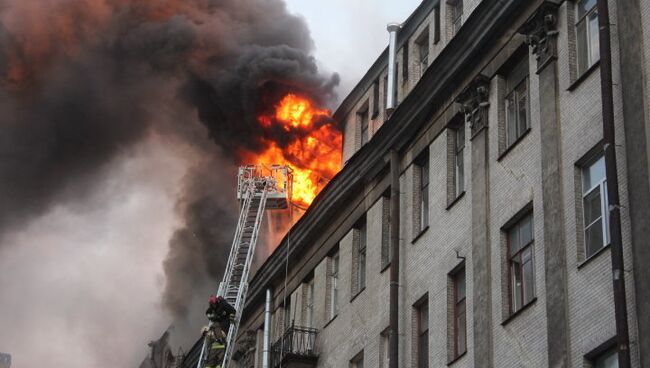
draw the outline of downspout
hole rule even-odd
[[[271,319],[271,312],[272,294],[271,289],[266,289],[266,298],[264,316],[264,326],[263,341],[263,345],[262,368],[270,368],[270,341]]]
[[[400,25],[396,23],[388,23],[387,29],[389,32],[389,48],[387,88],[386,105],[386,113],[389,117],[395,107],[396,72],[395,68],[396,52],[396,47],[397,33],[400,28]]]
[[[390,200],[390,246],[391,250],[390,267],[389,327],[389,368],[398,368],[398,350],[399,306],[398,298],[399,294],[399,268],[400,256],[399,239],[400,217],[400,184],[399,179],[400,175],[399,158],[399,154],[394,148],[390,154],[391,195]]]
[[[607,0],[598,0],[599,39],[601,94],[603,126],[603,135],[604,155],[606,166],[607,194],[609,205],[609,226],[611,246],[611,256],[613,283],[617,349],[619,368],[630,368],[629,334],[628,328],[624,266],[621,229],[620,207],[615,146],[615,128],[613,106],[613,98],[609,11]]]

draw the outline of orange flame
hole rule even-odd
[[[247,163],[258,164],[284,164],[290,166],[293,171],[293,185],[292,202],[300,206],[308,207],[319,192],[340,170],[342,138],[341,133],[330,123],[317,126],[317,121],[324,118],[332,118],[329,110],[317,108],[310,99],[294,94],[287,94],[276,107],[274,116],[260,115],[258,120],[261,125],[268,128],[276,124],[289,133],[295,133],[296,138],[283,148],[278,143],[262,137],[262,143],[266,148],[261,152],[244,152],[243,157]]]

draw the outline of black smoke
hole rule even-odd
[[[18,230],[59,203],[83,202],[106,173],[107,168],[116,156],[127,154],[153,131],[193,147],[202,157],[189,169],[177,201],[177,211],[183,222],[169,241],[169,255],[164,263],[165,279],[164,305],[179,320],[187,319],[192,301],[219,280],[231,241],[237,209],[234,199],[235,170],[239,149],[260,150],[260,136],[283,142],[288,139],[281,130],[264,131],[255,119],[258,114],[267,111],[287,92],[300,92],[325,105],[332,103],[339,77],[321,75],[310,52],[313,47],[305,21],[289,13],[281,0],[0,0],[0,247],[3,234]],[[161,111],[173,115],[174,119],[160,119]],[[205,134],[217,145],[205,145]]]

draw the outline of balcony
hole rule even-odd
[[[272,368],[284,367],[287,368],[311,368],[316,367],[318,356],[315,350],[315,341],[318,330],[306,327],[292,326],[285,332],[284,336],[272,345],[271,350],[271,364]]]

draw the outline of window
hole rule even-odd
[[[450,2],[451,21],[452,25],[452,34],[455,35],[460,29],[462,25],[463,5],[463,0],[455,0]]]
[[[383,83],[384,89],[383,87],[384,99],[384,108],[387,109],[388,105],[388,75],[384,76]],[[386,119],[387,121],[387,116]]]
[[[362,351],[350,361],[350,367],[353,368],[363,368],[364,366],[364,360],[363,351]]]
[[[533,217],[531,212],[522,218],[508,230],[507,238],[508,246],[508,257],[510,294],[509,297],[511,314],[516,312],[533,300],[535,294],[534,287],[534,258]]]
[[[387,194],[382,197],[382,227],[381,250],[381,265],[382,269],[387,266],[390,262],[391,257],[390,250],[390,198]]]
[[[428,212],[429,214],[429,166],[428,149],[415,160],[415,176],[414,185],[415,189],[414,202],[414,219],[413,223],[414,227],[414,234],[417,236],[428,227],[429,223]]]
[[[451,354],[452,360],[457,358],[461,355],[466,352],[466,283],[465,268],[463,267],[451,274],[453,303],[452,320],[453,342]]]
[[[406,41],[403,47],[402,62],[402,75],[403,83],[407,82],[409,78],[409,45]]]
[[[312,277],[305,285],[304,297],[305,309],[304,321],[305,327],[314,327],[314,280]]]
[[[429,348],[428,338],[429,333],[428,320],[428,300],[426,299],[417,304],[415,308],[417,322],[416,323],[416,346],[417,354],[415,355],[417,359],[417,368],[428,368]]]
[[[423,31],[421,35],[416,42],[418,53],[418,60],[420,72],[420,78],[424,73],[428,67],[429,59],[429,32],[428,28]]]
[[[379,112],[379,79],[377,79],[373,84],[373,106],[372,119],[374,119],[378,116]]]
[[[368,142],[369,138],[369,128],[368,109],[366,106],[363,110],[357,113],[357,118],[360,126],[361,136],[361,146],[365,145]]]
[[[330,289],[329,291],[330,295],[329,318],[331,319],[335,317],[338,313],[339,307],[338,303],[339,279],[339,255],[338,251],[330,258],[330,266],[329,283]]]
[[[592,364],[593,368],[619,368],[618,361],[618,355],[615,348],[609,350],[598,356],[593,359]]]
[[[366,260],[367,236],[367,227],[365,217],[356,225],[354,232],[353,256],[352,279],[352,295],[353,297],[365,288]]]
[[[291,308],[291,299],[289,298],[285,300],[285,301],[283,309],[283,330],[285,331],[289,329],[292,325]]]
[[[440,4],[439,2],[435,5],[434,10],[434,23],[435,21],[434,28],[434,44],[437,44],[440,40],[440,33],[441,27],[440,23],[441,19],[440,14]]]
[[[577,11],[576,34],[577,56],[578,75],[582,75],[593,65],[600,59],[599,48],[599,30],[597,4],[597,0],[578,0],[576,3]]]
[[[505,128],[506,144],[504,148],[510,147],[513,144],[530,128],[529,115],[528,68],[528,58],[527,53],[509,72],[506,76],[506,80],[505,115]]]
[[[462,124],[455,129],[454,130],[454,157],[455,197],[457,198],[464,190],[464,159],[465,137],[465,126],[466,125]]]
[[[390,356],[389,352],[390,348],[390,336],[389,327],[381,333],[380,338],[380,356],[379,363],[381,368],[388,368],[389,366]]]
[[[584,225],[585,256],[588,258],[594,255],[609,243],[609,218],[605,161],[603,156],[600,156],[587,165],[582,170],[583,211]]]

